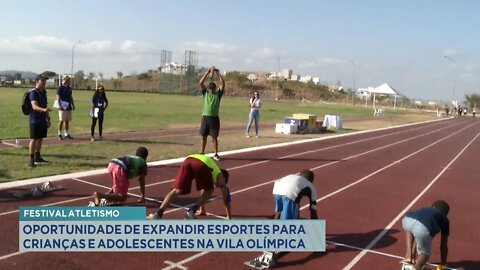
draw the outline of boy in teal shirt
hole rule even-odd
[[[108,165],[108,172],[112,181],[112,187],[109,192],[105,193],[94,192],[93,197],[94,201],[91,206],[107,205],[118,204],[125,201],[128,196],[129,180],[138,176],[138,178],[142,195],[139,202],[145,202],[145,177],[147,173],[147,166],[146,161],[148,154],[148,150],[144,147],[138,147],[135,155],[128,155],[112,159]]]

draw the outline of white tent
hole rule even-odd
[[[394,110],[396,106],[396,99],[398,94],[399,96],[399,93],[389,85],[386,83],[374,88],[370,92],[370,94],[373,94],[373,106],[375,109],[376,95],[376,94],[389,95],[394,95]]]
[[[386,94],[391,95],[396,95],[398,94],[391,86],[386,83],[383,84],[373,89],[372,93]]]

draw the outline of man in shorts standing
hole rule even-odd
[[[58,103],[59,109],[58,135],[58,140],[67,139],[73,139],[69,133],[69,123],[72,119],[72,112],[75,108],[73,99],[72,94],[72,88],[70,87],[71,79],[68,75],[62,75],[62,85],[59,86],[57,90],[57,94],[56,98]],[[64,127],[64,137],[62,137],[62,130]]]
[[[223,198],[223,203],[225,207],[227,219],[231,219],[230,202],[230,195],[227,186],[229,175],[227,170],[219,168],[213,159],[207,156],[199,154],[193,154],[186,158],[181,165],[176,175],[171,191],[167,194],[158,210],[154,213],[149,215],[146,219],[161,219],[165,210],[173,199],[174,200],[178,195],[190,194],[193,180],[195,179],[197,191],[200,191],[200,195],[195,205],[189,208],[185,214],[187,219],[195,219],[195,214],[206,202],[213,192],[215,187],[220,188]]]
[[[212,141],[214,148],[214,160],[219,161],[220,159],[218,152],[218,138],[220,129],[219,110],[220,102],[224,92],[225,83],[223,78],[219,72],[220,71],[213,66],[208,69],[207,73],[203,76],[199,82],[199,84],[203,98],[203,105],[202,120],[200,130],[200,135],[202,136],[201,149],[201,154],[204,154],[208,135],[212,136]],[[220,80],[220,86],[218,90],[216,85],[213,81],[209,83],[207,88],[204,83],[210,73],[212,80],[216,73]]]
[[[50,120],[49,111],[51,111],[48,105],[47,94],[45,88],[47,78],[43,75],[38,75],[36,78],[36,84],[35,88],[29,91],[29,99],[31,103],[31,109],[29,115],[30,138],[29,149],[30,158],[28,166],[32,168],[41,163],[45,163],[49,162],[42,158],[40,154],[43,138],[47,137],[47,131],[50,124]]]

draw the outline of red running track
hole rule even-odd
[[[315,174],[315,184],[319,192],[318,207],[319,217],[326,220],[328,251],[320,253],[291,252],[280,258],[276,269],[398,269],[400,257],[404,254],[405,242],[400,220],[405,211],[430,205],[436,199],[443,199],[450,203],[451,234],[449,238],[448,266],[452,269],[480,269],[480,236],[477,223],[480,219],[480,201],[476,195],[480,187],[478,176],[480,172],[477,157],[480,152],[480,121],[474,118],[459,118],[310,141],[302,143],[292,143],[284,146],[232,154],[224,154],[220,166],[230,169],[233,217],[237,219],[262,219],[273,218],[273,200],[271,194],[274,180],[305,168],[311,168]],[[85,206],[94,190],[107,190],[109,185],[108,175],[86,177],[66,179],[55,182],[68,188],[49,197],[19,201],[10,195],[17,190],[31,188],[27,186],[0,190],[0,235],[2,242],[0,249],[0,269],[117,269],[248,269],[242,262],[257,256],[258,252],[180,252],[108,253],[18,253],[18,207],[24,205]],[[147,211],[152,212],[169,189],[179,164],[173,164],[149,168],[147,196],[156,201],[148,204]],[[219,199],[208,203],[207,212],[214,214],[205,218],[223,218],[224,211]],[[172,219],[183,218],[184,209],[173,207],[167,211],[165,218]],[[439,241],[438,237],[433,240],[431,263],[439,262]],[[174,201],[176,205],[185,206],[193,202],[198,194],[194,193]],[[127,204],[134,205],[140,189],[135,185]],[[308,217],[307,211],[302,210],[302,216]]]

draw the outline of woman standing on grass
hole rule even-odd
[[[103,140],[103,128],[104,112],[108,106],[108,100],[103,85],[99,85],[92,98],[92,104],[91,115],[92,119],[91,130],[91,141],[95,141],[95,137],[94,135],[95,131],[95,127],[98,119],[99,127],[99,140]]]
[[[250,137],[249,133],[251,125],[253,120],[255,121],[255,126],[256,136],[258,139],[258,132],[259,126],[258,128],[259,122],[258,124],[259,118],[259,110],[261,107],[261,102],[258,91],[255,91],[250,99],[250,108],[249,119],[247,124],[246,133],[246,137]]]

